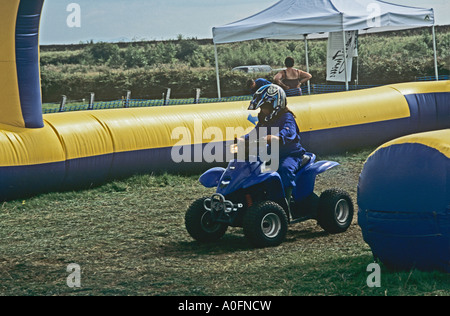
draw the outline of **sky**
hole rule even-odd
[[[45,0],[41,22],[40,41],[41,45],[60,44],[75,44],[91,41],[109,41],[158,40],[177,39],[180,35],[184,38],[212,38],[212,27],[224,25],[241,19],[263,10],[276,3],[277,0],[147,0]],[[412,6],[427,7],[434,6],[437,20],[450,24],[450,0],[391,0],[387,2]],[[68,9],[69,4],[76,4],[78,9]]]
[[[149,40],[176,39],[180,34],[185,38],[195,37],[200,39],[205,38],[212,38],[212,27],[226,24],[258,12],[277,2],[276,0],[142,0],[45,0],[41,25],[40,41],[42,45],[51,44],[59,44],[86,42],[86,41]],[[70,3],[78,3],[81,11],[81,27],[69,27],[66,20],[71,13],[65,10]]]

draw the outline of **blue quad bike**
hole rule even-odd
[[[352,200],[348,193],[339,189],[330,189],[323,192],[318,196],[314,191],[316,176],[340,164],[332,161],[316,161],[316,156],[311,153],[305,153],[295,179],[296,186],[292,189],[292,196],[286,197],[280,175],[276,172],[267,172],[266,163],[258,157],[249,157],[246,152],[246,159],[232,159],[226,169],[219,167],[212,168],[200,176],[199,180],[202,185],[208,188],[216,187],[216,192],[210,197],[204,197],[197,200],[190,205],[185,216],[185,225],[189,234],[198,242],[211,242],[220,239],[226,232],[229,227],[242,227],[245,236],[254,247],[272,247],[280,245],[287,235],[288,225],[313,219],[328,233],[341,233],[346,231],[352,223],[354,209]]]

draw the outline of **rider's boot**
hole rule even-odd
[[[290,205],[291,200],[292,196],[293,187],[288,187],[285,191],[285,197],[288,205]]]

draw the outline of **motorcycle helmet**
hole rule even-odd
[[[247,110],[256,110],[266,104],[270,104],[272,109],[271,113],[264,118],[266,122],[270,121],[273,117],[277,115],[280,110],[286,108],[286,95],[284,90],[280,86],[273,84],[268,84],[260,87],[254,95]]]

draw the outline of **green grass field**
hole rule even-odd
[[[309,295],[389,295],[450,295],[450,278],[448,274],[416,271],[390,272],[381,265],[381,288],[367,287],[367,265],[373,261],[369,246],[364,242],[355,216],[354,223],[346,233],[338,235],[328,235],[312,221],[291,225],[286,241],[277,248],[254,249],[245,241],[241,228],[230,229],[223,239],[213,244],[200,244],[192,240],[184,228],[184,214],[188,206],[197,198],[212,193],[211,189],[205,189],[197,182],[198,176],[142,175],[83,191],[47,194],[29,199],[2,203],[0,209],[0,295],[148,295],[177,296],[186,295],[203,296],[267,295],[284,296]],[[319,176],[316,189],[320,192],[331,187],[339,187],[350,192],[356,206],[356,193],[359,174],[366,158],[372,151],[367,150],[359,152],[319,158],[339,161],[342,165]],[[81,288],[67,287],[67,265],[75,263],[81,266]]]

